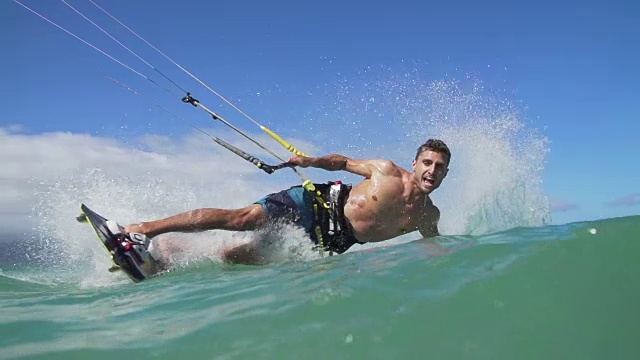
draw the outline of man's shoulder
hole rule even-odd
[[[391,160],[385,159],[378,159],[374,160],[370,160],[376,167],[381,174],[389,176],[401,176],[410,173],[406,169],[402,168],[402,167]]]

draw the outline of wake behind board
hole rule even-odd
[[[110,221],[90,209],[86,205],[81,204],[81,214],[75,219],[82,223],[87,223],[92,227],[96,234],[98,239],[110,256],[114,266],[109,271],[123,270],[133,282],[139,282],[149,278],[157,274],[160,270],[159,264],[151,255],[148,250],[149,245],[149,241],[147,237],[141,234],[135,233],[125,234],[122,227],[113,221]]]

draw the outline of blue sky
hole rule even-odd
[[[545,191],[553,202],[553,218],[556,223],[640,214],[640,170],[638,166],[640,123],[640,41],[640,5],[627,1],[549,1],[526,2],[498,1],[408,2],[335,1],[315,2],[285,1],[266,2],[256,1],[98,1],[98,3],[226,96],[238,100],[244,110],[277,129],[293,129],[301,124],[285,116],[275,121],[279,115],[307,106],[306,92],[360,73],[369,67],[418,65],[425,77],[437,79],[468,74],[499,90],[526,109],[526,120],[551,141],[543,177]],[[138,99],[104,79],[105,74],[118,78],[135,88],[151,92],[165,104],[174,101],[144,81],[11,1],[0,2],[0,43],[4,49],[0,64],[3,71],[0,127],[20,125],[30,134],[63,131],[121,138],[148,132],[177,137],[191,130],[179,124],[146,121],[149,106],[140,106]],[[24,3],[138,69],[154,74],[60,2],[24,0]],[[194,89],[196,84],[137,42],[135,49],[170,76]],[[87,1],[67,0],[71,4],[109,28],[116,37],[129,35],[105,18]],[[176,105],[184,114],[190,111]]]

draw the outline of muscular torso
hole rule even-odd
[[[385,240],[418,230],[424,229],[437,220],[437,210],[427,195],[423,194],[416,196],[413,183],[410,174],[402,170],[398,170],[394,175],[377,173],[352,188],[344,209],[345,215],[353,227],[355,237],[362,242],[375,242]]]

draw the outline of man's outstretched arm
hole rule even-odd
[[[371,177],[374,171],[387,172],[393,171],[395,168],[394,164],[390,161],[386,160],[355,160],[339,154],[333,154],[319,157],[312,157],[294,156],[288,161],[291,163],[301,167],[313,167],[323,169],[329,171],[338,171],[342,170],[346,171],[369,178]]]

